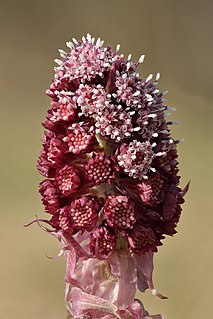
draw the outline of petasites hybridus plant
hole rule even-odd
[[[62,59],[54,61],[59,65],[55,68],[55,77],[46,93],[53,100],[43,125],[46,129],[43,141],[43,146],[38,163],[38,170],[46,178],[41,182],[39,190],[45,210],[51,218],[36,220],[42,228],[56,236],[62,244],[62,251],[66,258],[66,288],[65,299],[72,318],[137,319],[163,319],[162,315],[149,315],[139,300],[135,299],[136,289],[144,292],[148,287],[153,294],[165,299],[154,287],[152,279],[153,265],[153,256],[165,235],[173,235],[181,213],[181,205],[184,201],[183,197],[187,189],[182,190],[178,187],[179,183],[177,153],[177,145],[179,141],[171,138],[169,127],[173,122],[166,120],[165,112],[170,109],[164,102],[164,94],[157,89],[159,74],[153,79],[153,74],[141,80],[136,67],[145,60],[143,55],[137,62],[131,62],[131,55],[126,59],[123,54],[119,54],[119,44],[114,52],[110,46],[104,47],[100,38],[96,41],[89,34],[78,41],[67,42],[68,52],[59,50]],[[44,227],[41,222],[48,224],[51,228]]]

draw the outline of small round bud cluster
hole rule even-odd
[[[110,196],[107,200],[105,204],[103,209],[107,219],[108,224],[112,227],[114,227],[122,230],[127,229],[131,229],[133,226],[136,220],[135,215],[135,204],[131,201],[125,196]]]
[[[181,190],[178,186],[180,178],[178,174],[177,145],[179,141],[171,138],[169,126],[173,123],[166,120],[165,111],[172,109],[165,105],[164,93],[160,92],[158,88],[159,72],[154,79],[152,74],[141,78],[137,72],[138,65],[144,61],[144,55],[135,62],[131,61],[131,55],[126,59],[123,54],[119,54],[119,44],[114,52],[110,46],[104,47],[104,42],[97,38],[97,42],[89,34],[78,41],[67,42],[68,52],[59,49],[61,59],[56,60],[55,74],[50,87],[46,92],[51,99],[51,107],[43,124],[45,131],[42,150],[38,162],[38,170],[45,178],[40,184],[39,190],[45,210],[51,215],[50,220],[44,220],[53,227],[52,232],[62,241],[67,260],[67,294],[75,318],[85,317],[89,312],[93,318],[111,317],[128,318],[151,318],[134,298],[137,283],[142,292],[146,286],[152,287],[151,275],[152,271],[152,257],[165,235],[173,235],[181,214],[181,205],[184,201],[183,197],[187,190]],[[93,309],[85,309],[87,304],[97,304]],[[79,303],[74,306],[76,295]],[[127,276],[124,289],[124,276]],[[137,273],[141,277],[137,281]],[[144,266],[146,269],[140,273]]]
[[[93,125],[89,128],[88,126],[84,126],[84,122],[79,122],[81,123],[75,123],[68,127],[67,132],[67,136],[65,136],[62,140],[68,144],[69,152],[70,152],[76,155],[78,154],[87,152],[91,148],[94,143],[94,134]]]
[[[104,182],[110,182],[110,180],[113,176],[113,170],[112,163],[109,157],[108,157],[102,153],[96,155],[87,162],[84,167],[85,169],[88,180],[92,182],[96,185],[100,184]]]
[[[57,170],[55,178],[55,184],[56,184],[59,191],[65,196],[71,195],[72,193],[76,193],[78,188],[80,184],[80,179],[77,173],[76,169],[75,169],[70,165],[65,165],[64,167],[58,170]]]
[[[59,212],[59,226],[65,231],[71,234],[80,230],[83,231],[85,230],[90,231],[93,229],[97,222],[98,216],[99,207],[99,203],[93,198],[88,196],[84,196],[71,202],[71,204],[62,208]]]

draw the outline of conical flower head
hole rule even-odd
[[[67,42],[68,51],[58,50],[62,59],[56,59],[55,75],[49,88],[46,93],[52,100],[46,119],[43,124],[46,130],[42,149],[38,163],[38,170],[45,178],[39,189],[46,212],[51,213],[51,219],[46,221],[53,229],[48,231],[54,233],[61,242],[67,259],[66,298],[69,308],[75,318],[127,318],[136,319],[154,318],[163,319],[160,315],[150,316],[135,299],[136,287],[142,291],[149,287],[154,295],[164,298],[155,289],[152,282],[153,256],[165,235],[173,235],[181,214],[181,205],[184,201],[183,197],[188,188],[183,191],[178,187],[179,180],[178,171],[177,145],[179,141],[172,138],[170,132],[171,121],[167,121],[165,111],[172,109],[165,104],[164,94],[158,90],[159,73],[155,77],[151,74],[141,79],[137,71],[138,65],[144,61],[143,55],[134,63],[130,55],[126,58],[119,51],[119,44],[114,51],[110,46],[104,47],[104,42],[89,35],[78,41]]]

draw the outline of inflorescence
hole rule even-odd
[[[38,170],[46,178],[41,182],[39,190],[46,212],[50,214],[50,219],[45,221],[52,227],[53,231],[63,243],[68,262],[71,254],[75,254],[76,263],[81,265],[77,272],[72,274],[66,280],[69,286],[67,294],[72,296],[72,300],[78,294],[86,298],[84,294],[96,295],[88,279],[87,286],[74,284],[79,280],[79,269],[86,271],[91,260],[91,269],[97,267],[94,260],[108,267],[110,275],[120,284],[120,278],[117,274],[112,259],[124,255],[137,271],[142,270],[138,263],[139,258],[151,258],[166,235],[174,235],[180,216],[184,193],[178,186],[180,178],[178,174],[177,145],[179,141],[171,137],[169,128],[172,122],[166,120],[165,112],[170,109],[165,103],[164,94],[158,90],[159,73],[154,79],[152,74],[142,80],[137,72],[138,65],[144,61],[144,55],[136,62],[132,62],[130,55],[126,60],[123,54],[119,54],[119,45],[114,52],[110,46],[104,47],[103,41],[87,36],[78,41],[67,42],[68,52],[59,50],[62,59],[56,60],[55,75],[52,83],[46,93],[52,99],[51,106],[43,125],[46,130],[43,142],[43,147],[38,162]],[[146,317],[147,313],[133,295],[126,300],[132,304],[119,305],[118,297],[111,302],[117,310],[110,312],[113,318],[164,318],[160,316]],[[94,310],[82,308],[82,313],[90,318],[102,318],[108,311],[99,309],[101,315],[93,314]],[[80,318],[80,310],[70,301],[70,310],[75,318]],[[155,293],[148,279],[148,287]],[[143,290],[140,285],[135,282],[135,287]],[[107,300],[102,293],[99,298]]]

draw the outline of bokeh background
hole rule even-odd
[[[22,226],[33,219],[35,214],[44,216],[37,190],[41,178],[36,170],[36,163],[41,146],[41,138],[43,131],[41,124],[51,101],[44,94],[53,77],[54,58],[58,58],[57,48],[65,48],[65,42],[74,37],[78,38],[89,32],[95,37],[99,36],[114,47],[117,43],[121,43],[121,50],[126,56],[131,52],[135,60],[142,54],[146,54],[146,59],[140,70],[141,76],[144,77],[151,73],[161,72],[160,90],[169,90],[166,103],[178,109],[171,117],[181,123],[171,131],[176,138],[185,138],[185,142],[179,145],[180,170],[182,177],[182,187],[191,179],[190,191],[187,195],[181,220],[175,238],[167,238],[155,258],[155,272],[154,277],[157,288],[170,299],[162,301],[146,293],[143,300],[150,313],[164,313],[166,319],[212,319],[212,286],[213,280],[212,231],[213,219],[212,215],[213,143],[212,125],[213,121],[212,90],[212,65],[213,47],[212,40],[213,2],[205,0],[157,0],[107,1],[59,0],[33,0],[6,1],[0,0],[0,39],[1,145],[1,180],[0,192],[1,196],[0,260],[0,319],[65,319],[66,313],[63,300],[64,296],[64,270],[65,266],[63,258],[50,261],[45,255],[56,255],[59,249],[58,242],[34,225],[27,229]]]

